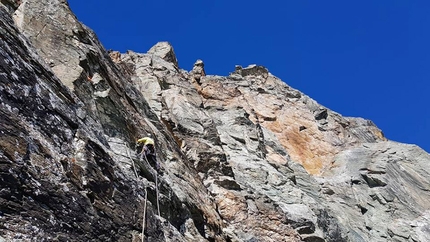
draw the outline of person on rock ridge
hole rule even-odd
[[[136,144],[137,148],[137,150],[143,145],[141,152],[138,153],[142,156],[141,157],[142,159],[144,154],[145,156],[148,161],[153,167],[155,166],[156,171],[159,172],[160,172],[160,166],[156,158],[156,156],[154,144],[154,140],[152,139],[150,134],[147,135],[149,136],[138,139]]]

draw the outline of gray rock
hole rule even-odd
[[[25,37],[19,33],[8,13],[0,8],[0,28],[2,32],[0,46],[0,92],[2,120],[0,127],[2,138],[0,142],[1,152],[0,180],[1,234],[7,241],[22,240],[66,240],[71,238],[75,241],[128,241],[136,236],[136,230],[140,232],[145,193],[148,192],[146,237],[152,241],[167,241],[170,234],[190,234],[187,240],[194,241],[219,237],[221,221],[211,201],[199,195],[207,193],[205,187],[184,162],[163,163],[165,174],[160,180],[159,207],[156,201],[155,179],[151,170],[140,164],[134,153],[134,140],[150,130],[157,134],[158,156],[161,161],[168,157],[178,160],[182,154],[174,145],[174,138],[170,135],[135,88],[120,78],[127,75],[120,71],[106,58],[107,54],[95,40],[85,47],[94,50],[91,61],[83,65],[94,72],[89,81],[85,75],[74,81],[74,92],[67,88],[42,60]],[[34,16],[55,18],[55,13],[64,14],[61,0],[43,8],[44,3],[28,1],[26,6],[34,6],[34,11],[22,9],[21,17]],[[61,17],[53,34],[59,38],[56,48],[43,51],[46,46],[39,46],[47,58],[53,52],[63,51],[65,59],[74,57],[76,46],[61,42],[64,35],[60,30],[68,31],[68,22],[63,26]],[[30,42],[37,45],[47,40],[33,36],[31,30],[22,30],[30,38]],[[137,178],[131,167],[132,160],[139,168]],[[95,93],[110,90],[108,95],[97,97]],[[165,220],[157,216],[158,207]],[[160,226],[164,220],[169,226]],[[90,34],[83,28],[85,37]],[[72,70],[74,65],[64,65]]]
[[[200,86],[193,85],[194,69],[186,79],[175,78],[166,73],[166,80],[169,84],[168,90],[162,91],[162,106],[166,107],[162,112],[161,118],[168,121],[183,150],[196,169],[200,172],[203,182],[218,205],[220,214],[228,224],[224,229],[229,237],[244,240],[255,238],[265,239],[268,235],[263,228],[254,225],[253,230],[246,229],[252,221],[262,220],[267,225],[274,221],[286,225],[284,232],[277,232],[271,236],[287,236],[293,238],[299,234],[303,240],[354,241],[382,240],[388,236],[388,229],[373,219],[375,212],[379,214],[382,210],[369,208],[369,203],[373,206],[389,206],[395,199],[395,195],[386,189],[376,192],[358,191],[362,194],[349,208],[341,204],[350,204],[354,198],[344,198],[345,191],[339,189],[330,183],[331,179],[322,177],[315,179],[299,164],[292,161],[288,147],[279,140],[279,136],[273,132],[269,122],[276,121],[275,114],[271,113],[279,107],[279,91],[277,86],[284,86],[268,74],[264,82],[256,68],[254,75],[250,72],[242,77],[237,77],[231,82],[221,77],[206,77]],[[317,119],[316,127],[324,127],[324,132],[328,133],[327,141],[340,151],[364,142],[378,142],[384,139],[372,122],[357,118],[345,118],[321,106],[311,99],[306,100],[310,121]],[[346,186],[359,182],[367,189],[382,188],[389,188],[389,179],[383,176],[385,171],[376,162],[365,169],[341,163],[335,155],[334,161],[323,170],[328,174],[335,173],[340,175],[332,178],[338,182],[345,182]],[[241,105],[251,102],[253,96],[265,94],[265,107]],[[369,217],[360,222],[353,223],[338,216],[333,215],[338,213],[354,219],[360,213]],[[355,170],[354,176],[350,176],[331,168],[332,166],[347,167]],[[343,139],[333,135],[339,128],[344,129]],[[232,172],[223,173],[225,169],[218,166],[226,163]],[[294,105],[299,105],[303,94],[295,95],[296,100]],[[271,211],[277,211],[278,218],[270,217]],[[235,201],[230,203],[229,209],[225,207],[226,201]],[[302,208],[308,212],[296,212],[298,207]],[[359,159],[365,157],[364,153],[355,156]],[[265,203],[259,203],[261,198],[267,199]],[[249,223],[243,223],[244,216],[248,219]],[[292,88],[282,89],[292,93]],[[237,68],[236,72],[241,72],[244,68]],[[264,215],[255,211],[265,211]],[[230,174],[227,178],[223,178],[225,174]],[[271,105],[271,98],[276,100]],[[306,127],[313,127],[308,122]],[[354,165],[360,163],[351,161]],[[150,67],[146,72],[151,73]],[[324,184],[322,188],[318,183]],[[245,206],[250,209],[241,208]]]
[[[178,68],[178,63],[173,48],[170,43],[166,42],[159,42],[151,48],[148,52],[148,54],[151,54],[159,57],[163,59],[168,62],[170,62],[174,64],[174,66]]]
[[[207,76],[206,75],[204,68],[204,64],[203,61],[199,59],[195,62],[192,70],[190,73],[193,79],[192,81],[194,81],[199,85],[201,85],[201,80],[203,76]]]
[[[145,235],[148,241],[429,241],[430,155],[416,146],[387,141],[380,130],[369,120],[343,117],[282,82],[262,66],[238,67],[229,77],[205,76],[203,61],[197,61],[191,72],[180,70],[172,46],[166,42],[157,43],[148,53],[141,54],[130,51],[124,54],[115,51],[107,52],[89,29],[79,23],[62,0],[39,1],[27,0],[18,6],[15,1],[2,1],[9,9],[0,8],[0,109],[2,119],[0,123],[0,239],[8,241],[21,240],[140,241],[145,192],[148,196]],[[135,140],[149,133],[154,135],[157,155],[164,174],[156,177],[156,171],[135,153]],[[13,12],[17,28],[8,15]]]
[[[363,144],[363,146],[341,152],[335,158],[332,169],[326,172],[320,181],[335,192],[330,196],[332,201],[329,206],[344,218],[353,218],[354,210],[356,210],[354,219],[349,219],[348,223],[352,230],[357,231],[364,225],[368,228],[369,233],[356,232],[367,240],[384,241],[384,236],[388,234],[392,237],[399,237],[407,240],[410,236],[417,237],[416,233],[410,225],[413,221],[426,214],[430,207],[427,201],[430,197],[429,188],[430,184],[427,178],[430,174],[428,172],[430,168],[428,162],[429,154],[415,146],[386,141],[384,142]]]
[[[243,68],[240,66],[236,66],[235,71],[235,73],[237,73],[241,75],[243,77],[251,75],[258,76],[262,76],[265,78],[267,78],[269,73],[267,69],[264,67],[253,64],[248,66],[249,67]]]
[[[4,6],[10,13],[12,13],[18,8],[21,3],[21,1],[19,0],[4,0],[0,1],[0,6]]]

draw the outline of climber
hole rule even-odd
[[[154,166],[155,164],[155,168],[157,172],[160,172],[160,166],[158,162],[157,162],[155,150],[154,145],[154,140],[152,139],[150,134],[148,134],[148,136],[137,140],[136,146],[139,147],[142,145],[143,145],[141,152],[140,153],[142,158],[144,154],[145,156],[148,161],[148,162],[153,163],[150,165]]]

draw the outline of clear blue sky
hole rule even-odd
[[[419,145],[429,153],[430,116],[430,1],[384,0],[347,1],[343,0],[323,1],[296,0],[258,1],[237,1],[218,0],[214,1],[140,0],[119,1],[69,0],[69,4],[79,20],[94,30],[106,48],[121,51],[132,50],[138,52],[145,52],[158,41],[169,41],[173,45],[181,69],[190,70],[196,59],[203,59],[207,74],[225,75],[234,70],[235,65],[259,64],[267,67],[270,72],[291,86],[303,92],[327,107],[345,116],[361,117],[372,120],[390,140]]]

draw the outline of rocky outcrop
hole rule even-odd
[[[149,51],[148,49],[148,54],[151,54],[159,57],[166,61],[174,64],[174,66],[178,68],[179,67],[178,64],[173,48],[168,42],[158,42],[157,44],[153,46]]]
[[[346,192],[336,191],[341,187],[336,184],[330,185],[330,181],[340,181],[344,174],[338,171],[338,166],[349,167],[353,159],[340,165],[338,158],[342,153],[363,146],[375,146],[375,151],[391,143],[386,141],[381,132],[372,122],[358,118],[345,118],[329,110],[298,91],[291,88],[269,73],[264,67],[250,66],[246,68],[238,67],[229,77],[201,76],[196,86],[194,71],[190,73],[175,71],[164,61],[165,69],[150,63],[158,62],[145,60],[146,54],[127,53],[121,56],[124,61],[123,65],[135,65],[146,73],[157,73],[158,83],[168,84],[155,87],[160,98],[154,99],[153,108],[163,107],[158,116],[167,123],[187,158],[193,162],[210,194],[215,200],[220,215],[227,225],[224,231],[235,241],[260,240],[266,241],[283,239],[313,241],[361,241],[386,240],[391,237],[387,225],[378,220],[372,223],[383,225],[384,229],[378,228],[378,234],[365,226],[369,214],[382,213],[389,219],[401,218],[400,214],[387,212],[387,207],[379,207],[367,215],[363,217],[357,206],[365,197],[371,205],[374,201],[374,188],[391,180],[394,176],[384,181],[377,178],[375,174],[368,175],[362,168],[350,169],[361,175],[362,184],[372,184],[355,189],[362,195],[360,199],[352,194],[345,198]],[[143,77],[137,72],[132,74],[137,82],[150,82],[150,78]],[[411,207],[400,209],[409,214],[413,213]],[[323,176],[312,177],[307,173],[317,173]],[[356,223],[344,222],[347,218],[352,218]],[[367,163],[378,163],[379,157]],[[330,203],[339,194],[338,201]],[[419,211],[424,212],[428,208],[422,207]],[[418,192],[429,193],[421,188]],[[344,204],[350,204],[346,210]],[[346,218],[337,215],[342,213]]]
[[[0,113],[0,241],[141,241],[143,229],[146,241],[430,241],[429,225],[430,213],[429,154],[415,146],[387,141],[380,130],[369,120],[341,116],[287,85],[262,66],[237,67],[228,77],[205,75],[203,61],[197,60],[191,72],[180,69],[172,46],[167,42],[159,42],[146,53],[106,51],[91,31],[76,20],[64,0],[51,0],[44,3],[32,0],[2,2],[7,8],[0,7]],[[157,156],[165,173],[160,175],[135,153],[134,140],[149,133],[155,137]]]
[[[199,85],[201,85],[201,78],[206,75],[205,72],[204,68],[204,64],[202,60],[197,60],[194,65],[193,68],[190,73],[192,78],[192,82],[194,82],[198,84]],[[197,89],[199,89],[198,87]]]
[[[6,7],[4,8],[8,11],[10,12],[8,13],[13,13],[19,6],[22,2],[21,0],[0,0],[0,6]]]
[[[222,77],[209,78],[202,86],[202,94],[206,99],[205,106],[220,106],[229,108],[240,104],[249,114],[256,113],[249,118],[273,133],[294,161],[299,162],[312,174],[319,174],[322,169],[329,167],[334,155],[341,150],[361,142],[373,142],[385,140],[381,132],[372,122],[355,118],[345,118],[323,107],[299,91],[293,89],[271,74],[264,67],[253,65],[246,68],[236,67],[236,71],[226,78]]]
[[[152,241],[219,240],[222,223],[213,204],[206,195],[206,190],[177,147],[173,138],[150,109],[143,97],[134,87],[127,83],[126,75],[116,68],[96,39],[92,39],[90,58],[76,62],[74,56],[78,47],[59,43],[67,33],[56,32],[60,39],[46,41],[58,41],[56,49],[44,51],[49,45],[34,38],[26,39],[14,25],[10,17],[2,8],[0,21],[2,32],[0,45],[1,115],[0,218],[0,236],[8,241],[47,241],[58,240],[81,241],[121,241],[140,240],[144,207],[147,203],[145,236]],[[149,132],[156,134],[159,148],[157,154],[163,162],[167,175],[159,179],[159,205],[157,205],[154,171],[135,156],[134,139]],[[75,78],[73,92],[64,85],[70,85],[70,76],[60,80],[46,63],[55,52],[62,52],[64,59],[70,58],[80,67],[65,64],[65,68],[77,69],[81,68],[85,71],[75,76],[73,71],[65,71]],[[42,11],[34,14],[42,18],[45,3],[27,1],[20,6],[32,6],[33,11]],[[46,10],[65,7],[64,2],[53,2]],[[137,178],[132,169],[133,163],[139,168]],[[35,52],[44,52],[43,60]],[[61,25],[61,21],[50,23]],[[39,46],[36,51],[31,45]]]
[[[408,145],[392,142],[381,142],[377,143],[366,143],[354,148],[343,151],[336,155],[333,164],[333,168],[329,170],[319,179],[322,191],[330,207],[338,216],[343,218],[345,224],[351,232],[355,241],[426,241],[430,239],[430,234],[422,231],[429,231],[429,202],[430,196],[429,192],[430,184],[428,178],[430,174],[429,154],[418,147],[413,145]]]

